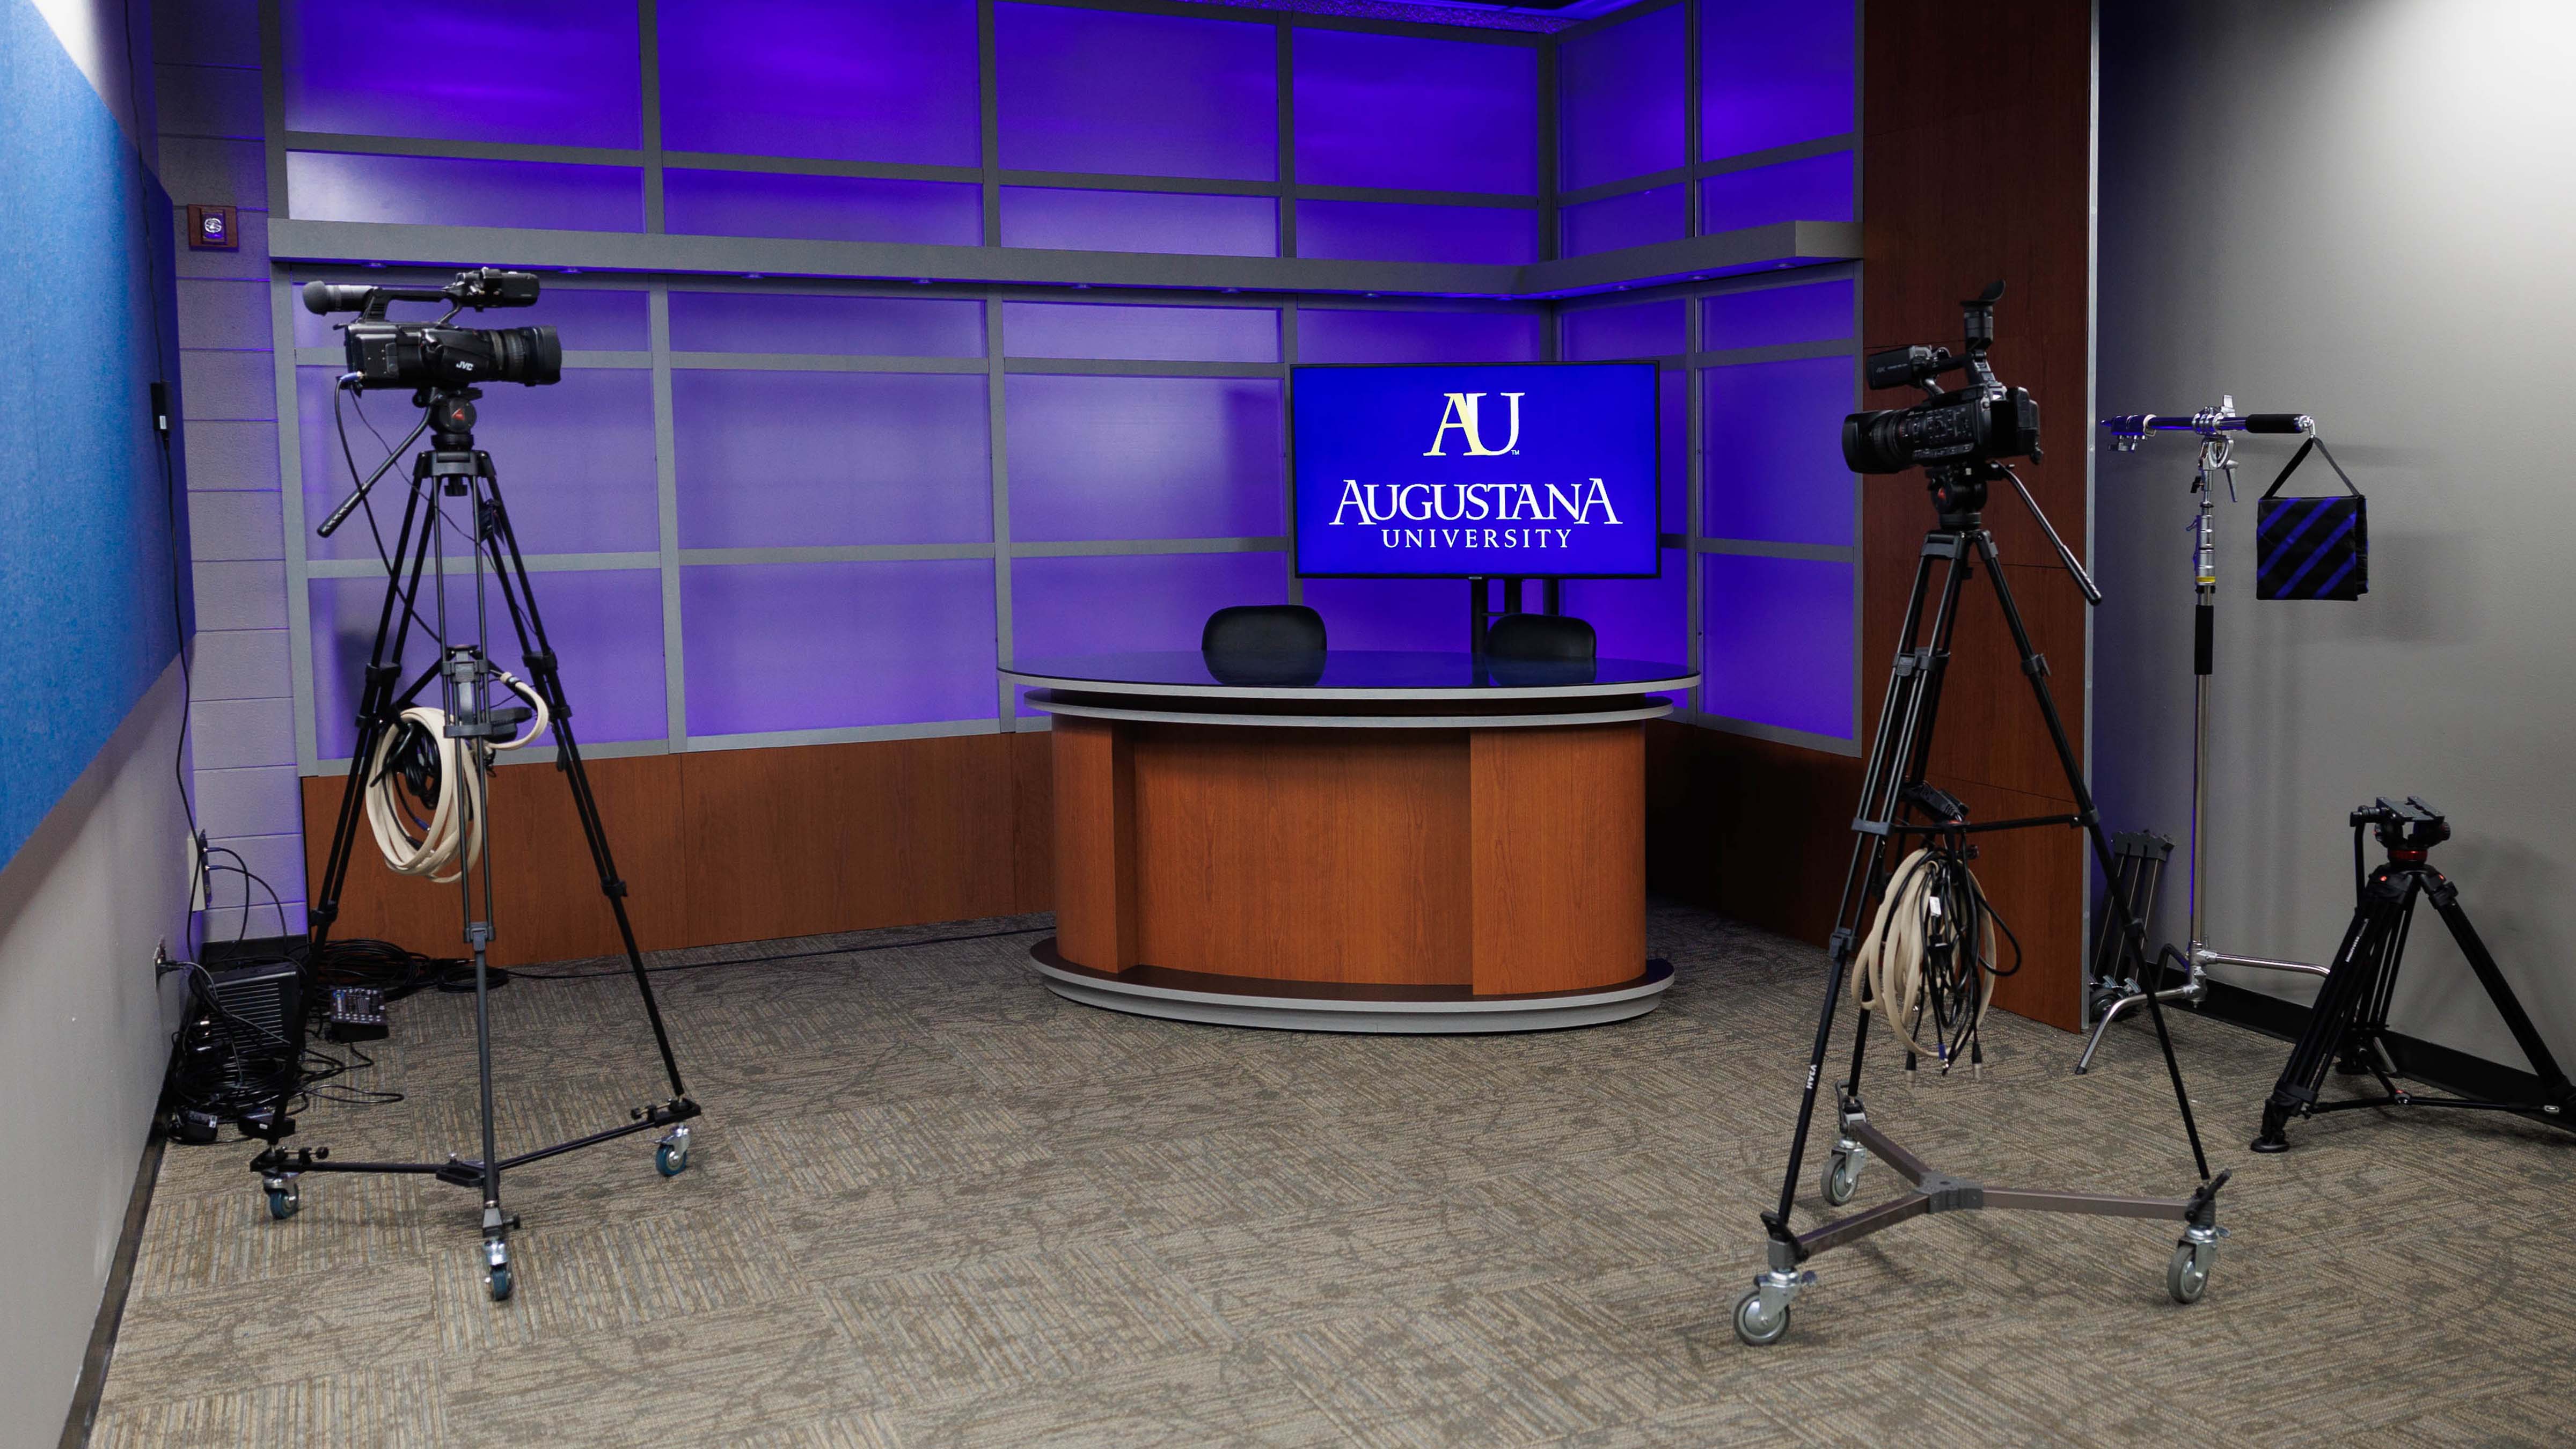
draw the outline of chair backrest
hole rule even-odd
[[[1597,633],[1587,621],[1569,616],[1515,613],[1493,618],[1487,629],[1485,649],[1488,659],[1547,663],[1590,664],[1596,659]]]
[[[1202,651],[1210,655],[1289,655],[1324,652],[1327,634],[1321,617],[1313,608],[1296,604],[1229,606],[1215,611],[1207,620],[1202,633]]]

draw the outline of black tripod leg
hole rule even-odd
[[[2548,1049],[2458,901],[2457,887],[2446,879],[2426,890],[2473,970],[2537,1075],[2544,1103],[2564,1109],[2576,1105],[2576,1092]]]
[[[2375,882],[2359,903],[2305,1027],[2263,1109],[2260,1133],[2251,1146],[2256,1152],[2277,1153],[2288,1149],[2284,1129],[2289,1118],[2305,1113],[2315,1103],[2328,1067],[2350,1034],[2355,1017],[2371,995],[2387,961],[2395,911],[2402,908],[2403,900],[2390,900]]]
[[[2047,727],[2099,867],[2106,880],[2115,878],[2116,864],[2081,765],[2048,688],[2046,662],[2034,646],[2000,566],[1991,535],[1980,528],[1973,536],[1977,553],[1985,565],[2033,693]],[[2144,993],[2199,1176],[2206,1182],[2211,1174],[2158,994],[2150,989]],[[2143,925],[2134,918],[2126,902],[2115,893],[2109,896],[2119,928],[2143,980],[2148,962]]]

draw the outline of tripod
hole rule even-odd
[[[1835,1016],[1870,904],[1885,893],[1903,837],[1959,837],[1988,831],[2057,826],[2081,827],[2106,878],[2117,880],[2111,848],[2046,680],[2047,663],[2034,647],[1980,516],[1991,480],[2011,480],[2090,600],[2099,594],[2015,475],[1998,462],[1934,468],[1929,476],[1938,518],[1919,555],[1854,827],[1856,837],[1831,943],[1832,962],[1776,1211],[1764,1212],[1769,1267],[1735,1306],[1735,1332],[1747,1344],[1775,1343],[1787,1332],[1791,1300],[1815,1275],[1800,1266],[1811,1256],[1929,1213],[1983,1209],[2044,1211],[2174,1220],[2186,1224],[2168,1268],[2167,1290],[2178,1302],[2195,1302],[2205,1288],[2224,1231],[2216,1225],[2216,1198],[2228,1174],[2210,1175],[2160,1005],[2147,997],[2201,1183],[2188,1198],[2153,1198],[1990,1186],[1934,1170],[1869,1122],[1860,1089],[1871,1022],[1865,1010],[1856,1024],[1849,1076],[1836,1087],[1838,1133],[1821,1186],[1827,1203],[1838,1207],[1854,1197],[1863,1164],[1872,1152],[1885,1159],[1912,1188],[1906,1194],[1799,1235],[1789,1226]],[[2075,813],[1970,824],[1956,801],[1926,784],[1934,730],[1963,585],[1980,563],[1993,588],[2077,808]],[[2133,958],[2143,954],[2144,932],[2116,891],[2109,897],[2126,950]]]
[[[497,591],[556,739],[556,768],[566,776],[603,895],[607,898],[669,1082],[668,1100],[634,1108],[626,1124],[504,1159],[497,1155],[487,952],[494,935],[490,851],[459,850],[456,861],[464,935],[472,960],[482,1155],[437,1163],[336,1161],[326,1147],[285,1150],[281,1140],[295,1130],[287,1109],[296,1085],[290,1073],[261,1131],[267,1147],[253,1159],[274,1218],[289,1218],[301,1207],[297,1178],[308,1173],[422,1174],[482,1194],[482,1258],[490,1297],[497,1303],[513,1293],[507,1236],[520,1222],[502,1206],[503,1171],[642,1132],[666,1129],[657,1146],[656,1167],[667,1178],[686,1169],[691,1129],[686,1124],[702,1111],[687,1095],[625,905],[627,886],[619,876],[570,721],[571,710],[489,454],[474,447],[475,387],[442,385],[421,389],[414,401],[427,408],[431,445],[416,456],[398,541],[365,674],[355,746],[321,886],[310,914],[310,960],[319,960],[338,910],[371,774],[393,768],[378,749],[432,682],[437,683],[448,737],[468,742],[460,753],[472,778],[447,779],[442,788],[462,792],[478,814],[488,792],[491,759],[486,744],[533,716],[526,707],[493,707],[493,685],[501,673],[488,657],[487,583]],[[471,539],[472,643],[454,642],[447,599],[449,499],[457,500]],[[416,626],[440,648],[438,659],[402,688],[404,644]],[[424,579],[430,584],[434,627],[417,612]]]
[[[2429,850],[2451,834],[2445,816],[2416,797],[2399,806],[2383,798],[2352,813],[2357,901],[2354,916],[2299,1039],[2263,1111],[2260,1135],[2251,1145],[2256,1152],[2279,1153],[2290,1147],[2283,1130],[2290,1117],[2382,1106],[2444,1107],[2535,1114],[2566,1130],[2576,1130],[2576,1095],[2458,902],[2458,888],[2428,862]],[[2387,1040],[2389,1007],[2418,899],[2429,899],[2537,1075],[2542,1101],[2512,1102],[2415,1095],[2390,1079],[2397,1068]],[[2385,1096],[2321,1103],[2318,1095],[2330,1062],[2346,1074],[2375,1076]],[[2388,853],[2388,861],[2363,878],[2361,836],[2368,826]]]

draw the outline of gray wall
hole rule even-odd
[[[2421,794],[2453,815],[2457,838],[2435,855],[2561,1059],[2576,1058],[2576,831],[2575,735],[2576,443],[2567,426],[2565,362],[2576,331],[2576,274],[2567,266],[2576,202],[2576,5],[2513,0],[2105,0],[2101,8],[2099,398],[2101,412],[2188,411],[2232,392],[2241,411],[2307,410],[2370,500],[2372,592],[2356,604],[2255,602],[2251,578],[2253,502],[2291,451],[2284,439],[2250,439],[2241,450],[2241,503],[2223,506],[2219,646],[2213,729],[2211,942],[2239,953],[2327,960],[2351,908],[2348,809],[2378,794]],[[2097,617],[2095,761],[2110,824],[2183,834],[2188,818],[2191,578],[2186,539],[2192,447],[2187,435],[2100,460],[2095,518],[2107,604]],[[2391,1016],[2397,1029],[2518,1067],[2521,1057],[2428,911]],[[2221,972],[2241,985],[2303,1000],[2313,993],[2300,977]],[[2333,485],[2313,457],[2286,492],[2314,494]],[[2178,869],[2161,934],[2183,934]]]

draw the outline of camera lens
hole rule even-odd
[[[536,386],[557,383],[561,378],[562,352],[558,334],[552,326],[528,326],[516,328],[492,330],[486,334],[492,341],[494,379]]]
[[[1908,410],[1898,409],[1861,412],[1848,415],[1843,425],[1842,448],[1847,467],[1856,472],[1867,474],[1897,473],[1911,464],[1913,457],[1898,434],[1898,424]]]

